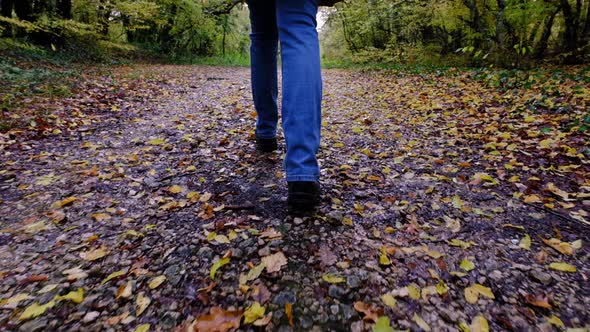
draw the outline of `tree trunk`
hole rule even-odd
[[[477,33],[481,35],[473,40],[473,46],[478,49],[481,47],[482,41],[482,37],[483,33],[481,15],[479,9],[475,0],[462,0],[463,4],[469,9],[471,18],[470,22],[471,28]]]
[[[33,17],[33,10],[32,1],[30,0],[19,0],[14,3],[14,8],[17,15],[19,19],[28,21],[32,21]]]
[[[59,14],[61,18],[66,19],[72,19],[72,0],[58,0],[57,7],[58,14]]]
[[[574,12],[568,0],[561,0],[560,2],[562,10],[564,15],[565,27],[564,44],[567,52],[571,54],[570,56],[574,56],[577,47],[578,41],[577,13]]]
[[[12,13],[14,5],[14,0],[2,0],[1,3],[1,10],[0,14],[5,17],[12,17]]]
[[[100,26],[99,31],[103,36],[107,36],[108,35],[109,27],[109,20],[111,12],[109,0],[100,0],[100,4],[98,8],[99,26]]]
[[[549,16],[546,21],[542,34],[538,43],[536,47],[535,54],[535,58],[539,59],[543,57],[548,45],[548,41],[551,35],[551,31],[553,26],[556,15],[561,11],[561,7],[557,7]]]
[[[584,28],[582,33],[582,37],[585,42],[586,42],[590,41],[590,0],[588,0],[586,6],[586,12]]]
[[[496,20],[496,42],[501,50],[505,48],[504,34],[505,36],[505,20],[504,16],[505,4],[504,0],[497,0],[498,10],[498,12]]]

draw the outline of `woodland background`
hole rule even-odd
[[[346,0],[330,8],[322,7],[319,18],[324,65],[331,66],[354,64],[378,64],[383,65],[410,64],[455,66],[460,65],[476,66],[529,67],[542,60],[554,63],[587,63],[590,46],[590,0]],[[0,47],[4,49],[34,49],[82,60],[92,61],[119,58],[123,56],[155,57],[178,62],[198,62],[210,58],[237,64],[248,65],[249,26],[247,5],[235,0],[35,0],[1,0],[0,32],[3,37]]]

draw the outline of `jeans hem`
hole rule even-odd
[[[306,182],[315,182],[319,181],[319,176],[311,175],[295,175],[291,176],[287,176],[287,182],[293,182],[297,181]]]

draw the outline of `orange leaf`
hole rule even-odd
[[[376,322],[379,317],[383,314],[382,310],[379,309],[374,307],[373,306],[360,301],[358,301],[354,303],[354,309],[362,313],[366,316],[362,319],[370,321],[375,322]]]
[[[549,309],[553,308],[552,307],[548,301],[548,297],[545,295],[531,295],[529,294],[525,296],[525,298],[526,302],[534,306]]]
[[[219,307],[214,307],[210,309],[210,314],[198,316],[193,325],[193,332],[226,332],[232,329],[238,329],[243,315],[243,311],[226,311]]]
[[[294,327],[293,314],[292,309],[292,305],[291,303],[287,303],[285,306],[285,312],[288,319],[289,323],[291,327]]]

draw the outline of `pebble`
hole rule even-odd
[[[96,311],[92,311],[90,312],[89,312],[84,316],[82,320],[84,323],[88,323],[93,322],[96,318],[100,316],[100,312]]]
[[[331,285],[329,288],[328,293],[329,296],[336,299],[341,299],[345,297],[348,293],[348,290],[347,290],[335,285]]]
[[[258,249],[258,254],[260,257],[264,257],[270,255],[271,253],[270,248],[269,246],[265,246],[265,247],[259,250]]]
[[[501,271],[495,270],[494,270],[487,276],[491,279],[496,282],[497,282],[503,279],[503,275]]]
[[[274,297],[273,302],[274,303],[282,307],[284,307],[287,303],[291,303],[292,304],[296,303],[296,297],[293,291],[283,291]]]
[[[355,275],[352,275],[347,277],[347,285],[351,288],[355,288],[359,287],[361,281],[359,277]]]
[[[333,315],[337,316],[340,311],[340,309],[338,305],[336,304],[330,306],[330,311]]]
[[[553,278],[552,278],[551,274],[538,270],[531,270],[529,274],[531,278],[543,284],[544,285],[548,285],[552,282]]]
[[[304,220],[301,218],[297,218],[299,217],[295,218],[294,218],[293,222],[295,225],[299,225],[303,224]]]

